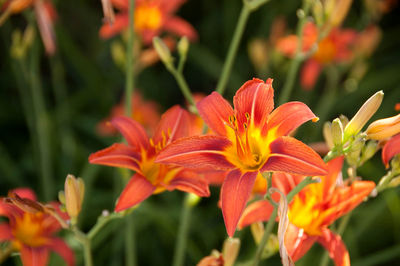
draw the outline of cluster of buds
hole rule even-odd
[[[326,27],[331,28],[340,26],[343,21],[348,13],[352,3],[352,0],[311,0],[312,13],[317,25],[321,27],[321,26],[325,25]]]
[[[60,191],[58,196],[60,201],[63,205],[63,209],[69,214],[70,220],[71,225],[76,225],[78,217],[81,210],[82,204],[84,197],[84,181],[80,178],[76,178],[72,175],[68,175],[65,181],[64,191]]]

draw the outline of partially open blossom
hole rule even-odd
[[[149,134],[153,134],[160,119],[159,107],[157,103],[152,101],[144,100],[139,92],[135,91],[132,97],[132,107],[131,118],[141,124]],[[110,116],[101,121],[97,126],[97,132],[102,135],[112,135],[117,133],[117,130],[111,125],[110,121],[114,118],[125,115],[124,104],[125,99],[122,99],[120,103],[111,109]]]
[[[237,224],[253,188],[257,176],[264,172],[271,171],[279,171],[309,175],[326,174],[326,167],[319,155],[306,145],[299,141],[286,135],[308,120],[318,120],[306,105],[300,102],[289,102],[277,108],[271,113],[274,107],[273,98],[272,78],[264,82],[258,79],[253,79],[245,83],[236,93],[234,100],[234,108],[219,94],[215,91],[197,104],[199,113],[206,123],[216,135],[196,136],[180,139],[163,149],[157,157],[157,162],[201,169],[212,169],[229,171],[222,186],[221,193],[221,206],[228,235],[233,236]]]
[[[313,88],[322,69],[325,65],[333,63],[342,63],[349,62],[352,58],[354,53],[352,48],[357,38],[357,33],[351,29],[347,29],[333,28],[326,37],[319,42],[317,50],[310,59],[307,60],[304,64],[301,71],[301,83],[304,89],[309,90]],[[309,51],[317,43],[319,31],[316,25],[309,21],[304,27],[303,36],[302,51],[305,52]],[[285,37],[278,41],[277,46],[278,50],[284,54],[291,57],[294,56],[297,48],[298,40],[297,36],[293,35]]]
[[[378,91],[365,102],[345,127],[344,132],[344,139],[346,140],[351,136],[357,135],[372,116],[373,116],[380,106],[382,102],[384,94],[383,91]]]
[[[176,11],[186,0],[136,0],[135,5],[134,18],[135,32],[140,36],[144,43],[150,44],[153,38],[154,37],[159,35],[165,31],[181,36],[186,36],[191,40],[197,39],[197,34],[193,27],[184,20],[174,15]],[[109,38],[128,28],[129,24],[129,0],[111,0],[113,6],[121,11],[115,15],[114,23],[104,23],[100,30],[100,36],[103,38]]]
[[[43,207],[34,207],[43,205],[36,202],[35,194],[30,189],[16,189],[10,193],[11,201],[7,198],[0,198],[0,216],[4,216],[8,218],[8,222],[4,222],[0,223],[0,242],[9,242],[14,250],[20,252],[22,263],[27,266],[43,266],[47,265],[50,250],[58,253],[64,260],[70,266],[75,264],[74,254],[61,238],[54,236],[61,228],[59,222],[51,215],[44,211]],[[17,198],[20,203],[25,202],[26,206],[21,209],[21,205],[16,205],[13,197]],[[57,205],[53,204],[54,208],[57,208]]]
[[[396,155],[400,153],[400,134],[397,134],[397,135],[391,138],[384,146],[382,150],[382,160],[386,167],[387,168],[389,167],[389,163],[392,158]]]
[[[131,178],[119,198],[116,205],[115,211],[120,211],[135,206],[153,194],[175,189],[196,194],[202,197],[209,196],[209,191],[208,184],[202,175],[181,167],[164,165],[155,162],[156,156],[163,151],[164,147],[170,143],[178,139],[189,135],[190,129],[190,118],[189,113],[178,106],[174,106],[167,111],[162,117],[160,122],[152,138],[148,139],[145,129],[138,122],[126,117],[119,117],[112,119],[111,124],[120,131],[127,141],[127,144],[117,143],[103,150],[97,152],[90,155],[89,159],[90,163],[127,168],[136,172]]]
[[[315,242],[319,242],[329,253],[330,257],[334,260],[336,265],[350,265],[350,260],[348,252],[340,236],[333,233],[328,228],[334,221],[352,210],[360,204],[366,196],[368,196],[375,186],[374,182],[370,181],[355,181],[352,183],[345,182],[339,185],[338,178],[341,178],[341,173],[343,162],[343,156],[333,160],[328,163],[328,174],[321,177],[321,182],[308,185],[295,196],[289,206],[289,225],[285,235],[285,244],[289,254],[294,261],[300,259],[311,247]],[[267,221],[272,213],[273,208],[267,200],[260,200],[249,205],[246,209],[239,223],[239,227],[242,228],[256,222]],[[274,174],[272,177],[273,186],[287,194],[305,177],[286,174]]]
[[[400,133],[400,114],[397,115],[392,117],[381,119],[375,121],[369,125],[366,131],[368,138],[378,140],[383,140],[391,137],[399,133]]]

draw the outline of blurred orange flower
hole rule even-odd
[[[135,91],[132,97],[132,107],[131,118],[136,121],[144,127],[147,133],[151,135],[154,134],[156,127],[159,122],[160,118],[159,107],[157,103],[153,101],[148,101],[144,100],[142,96],[139,92]],[[124,99],[122,99],[120,103],[112,108],[109,116],[101,121],[97,126],[97,132],[102,135],[112,135],[117,133],[117,130],[111,125],[110,121],[114,118],[121,116],[124,116],[125,112],[124,105]]]
[[[335,63],[341,63],[348,62],[353,58],[354,52],[352,47],[357,39],[357,32],[351,29],[344,29],[336,28],[331,30],[327,37],[326,37],[319,42],[317,50],[310,59],[305,62],[301,71],[301,83],[304,89],[309,90],[313,88],[324,65]],[[315,23],[309,22],[304,26],[303,37],[302,51],[307,52],[317,43],[319,31]],[[277,44],[277,49],[287,56],[292,57],[294,56],[297,48],[298,38],[294,35],[290,35],[279,40]]]
[[[341,179],[341,173],[343,162],[343,157],[340,157],[328,162],[328,174],[321,177],[321,182],[309,185],[299,192],[293,199],[289,206],[288,216],[290,223],[285,236],[285,244],[291,258],[295,261],[301,258],[311,247],[315,242],[319,242],[329,253],[330,257],[334,260],[336,265],[350,265],[350,261],[348,252],[340,236],[333,233],[328,228],[334,221],[352,210],[360,204],[366,196],[368,196],[375,187],[375,183],[371,181],[355,181],[350,184],[343,184],[339,185],[338,179]],[[239,223],[239,229],[256,222],[267,221],[272,213],[273,207],[267,200],[262,200],[250,204],[246,209]],[[274,173],[272,177],[272,184],[285,194],[287,194],[299,183],[303,180],[303,176],[292,175],[280,173]],[[274,194],[273,197],[279,196]]]
[[[202,175],[184,168],[160,164],[155,162],[155,158],[164,148],[168,144],[178,139],[189,135],[191,123],[189,113],[178,106],[174,106],[167,111],[162,117],[152,138],[148,138],[144,128],[138,122],[126,117],[117,117],[112,120],[111,124],[120,131],[127,141],[128,145],[117,143],[103,150],[97,152],[90,155],[89,160],[90,163],[127,168],[136,171],[124,189],[117,202],[115,210],[116,212],[135,206],[153,194],[175,189],[196,194],[201,197],[209,196],[208,182],[204,179]]]
[[[62,239],[54,236],[61,228],[59,222],[51,215],[44,211],[41,204],[36,202],[36,195],[30,189],[22,188],[10,192],[10,199],[0,199],[0,216],[6,216],[8,219],[8,223],[0,223],[0,242],[11,242],[12,248],[20,252],[23,265],[30,266],[46,266],[48,260],[50,250],[58,253],[65,261],[70,266],[75,264],[74,254],[70,248],[65,243]],[[52,206],[56,211],[59,211],[57,203],[53,203]],[[65,214],[59,214],[65,217]]]
[[[194,28],[184,20],[174,15],[176,11],[186,0],[136,0],[135,3],[134,19],[135,31],[141,38],[145,44],[151,44],[153,37],[160,35],[161,33],[165,31],[181,36],[185,36],[192,40],[197,39],[197,34]],[[114,23],[111,24],[107,22],[100,28],[100,37],[107,39],[119,33],[127,28],[129,24],[129,0],[111,0],[114,7],[121,11],[115,15]]]

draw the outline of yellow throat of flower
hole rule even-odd
[[[17,249],[21,249],[21,245],[26,245],[32,247],[37,247],[45,245],[49,241],[45,234],[46,225],[44,225],[45,219],[43,219],[43,213],[34,213],[36,214],[28,213],[24,213],[22,217],[17,217],[15,226],[12,231],[15,238],[15,242],[13,243]]]
[[[261,129],[256,127],[250,123],[250,115],[246,113],[247,122],[243,123],[244,132],[239,132],[238,122],[235,116],[229,116],[229,124],[227,129],[228,133],[228,138],[232,141],[233,145],[226,150],[226,156],[229,161],[243,171],[254,171],[259,170],[267,159],[270,153],[269,146],[270,140],[268,136],[262,136]]]
[[[158,6],[153,5],[149,4],[144,4],[139,6],[135,9],[134,16],[135,28],[137,31],[150,30],[155,30],[159,29],[162,23],[162,14]]]

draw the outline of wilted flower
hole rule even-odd
[[[213,132],[218,135],[197,136],[179,139],[162,150],[155,161],[200,169],[212,169],[229,171],[222,186],[221,193],[221,202],[224,219],[228,235],[233,236],[239,219],[250,196],[257,176],[264,172],[271,171],[279,171],[309,175],[326,174],[326,166],[319,156],[311,148],[299,141],[286,135],[308,120],[318,120],[306,105],[300,102],[289,102],[270,112],[274,109],[272,79],[268,79],[266,83],[258,79],[254,79],[245,83],[236,93],[234,100],[234,108],[218,93],[214,92],[198,103],[197,107],[201,116]]]
[[[343,161],[343,156],[333,160],[328,163],[328,175],[321,177],[321,182],[309,185],[299,192],[293,199],[289,206],[289,210],[288,214],[290,223],[285,235],[285,244],[289,254],[294,261],[300,259],[311,247],[313,243],[318,242],[328,251],[331,258],[335,261],[336,265],[349,265],[350,261],[348,252],[340,236],[335,234],[327,227],[339,218],[352,210],[361,203],[366,196],[368,196],[375,186],[374,182],[370,181],[355,181],[351,184],[342,185],[338,185],[337,179],[340,178]],[[242,228],[256,222],[268,220],[272,212],[273,208],[267,199],[251,203],[246,209],[239,223],[239,227]],[[300,176],[278,173],[272,175],[272,184],[287,195],[304,177]]]
[[[176,105],[167,111],[162,117],[152,138],[148,138],[144,128],[138,122],[126,117],[119,117],[112,119],[111,124],[120,131],[127,141],[128,145],[117,143],[103,150],[97,152],[90,155],[89,159],[90,163],[127,168],[136,171],[124,189],[117,202],[115,210],[120,211],[135,206],[153,194],[162,192],[166,190],[172,190],[176,189],[187,192],[190,192],[202,197],[209,196],[208,182],[199,174],[182,167],[163,165],[155,162],[156,156],[163,151],[164,147],[170,143],[182,137],[189,136],[191,123],[189,113]]]
[[[174,15],[175,11],[184,3],[184,0],[136,0],[135,3],[134,19],[135,31],[141,38],[144,43],[150,44],[153,38],[165,31],[170,32],[179,36],[186,36],[191,40],[197,39],[197,34],[193,27],[184,20]],[[100,30],[100,36],[103,38],[109,38],[128,28],[129,22],[129,0],[111,0],[113,6],[121,11],[115,15],[114,23],[111,24],[107,22],[104,23]]]
[[[9,221],[0,223],[0,242],[10,242],[13,249],[20,252],[23,265],[29,265],[46,266],[48,260],[50,250],[58,253],[65,261],[70,266],[75,264],[74,254],[71,249],[67,246],[63,240],[54,235],[61,229],[60,224],[54,217],[44,210],[43,205],[36,202],[36,197],[32,191],[28,189],[17,189],[10,193],[11,200],[0,198],[0,216],[6,216]],[[58,212],[58,206],[53,204],[54,209]],[[21,204],[15,204],[14,197]]]

